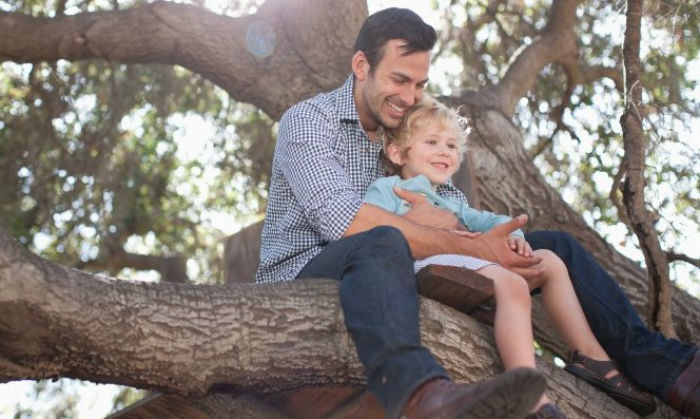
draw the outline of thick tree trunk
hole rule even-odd
[[[28,253],[2,232],[0,236],[0,365],[0,380],[49,378],[59,376],[122,384],[191,396],[203,395],[213,388],[224,386],[263,397],[281,391],[311,385],[347,384],[361,386],[365,380],[352,342],[346,331],[337,295],[337,282],[330,280],[303,280],[272,285],[240,285],[233,287],[135,283],[100,277],[50,263]],[[421,329],[424,342],[457,380],[470,381],[486,379],[502,370],[489,328],[462,314],[433,301],[423,300],[421,306]],[[635,417],[632,413],[593,388],[553,366],[540,362],[549,379],[550,394],[571,417]]]

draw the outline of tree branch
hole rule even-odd
[[[202,75],[224,89],[235,99],[255,104],[275,118],[299,99],[338,86],[348,73],[347,67],[355,34],[367,13],[366,4],[362,0],[334,1],[333,6],[322,0],[267,1],[256,14],[237,18],[224,17],[190,5],[162,2],[116,11],[105,11],[50,18],[32,17],[17,13],[0,12],[0,26],[6,29],[0,40],[0,60],[11,60],[21,63],[34,63],[43,61],[97,59],[126,63],[157,63],[178,64]],[[272,42],[269,56],[255,56],[250,49],[247,37],[249,28],[257,21]],[[295,74],[294,83],[290,84],[289,74]],[[315,45],[315,48],[303,48],[299,45]],[[315,42],[305,44],[311,35]]]
[[[649,285],[648,311],[650,325],[668,337],[677,337],[673,324],[671,312],[671,300],[672,286],[670,282],[668,260],[664,251],[662,250],[654,224],[654,217],[646,208],[644,188],[646,182],[644,176],[647,143],[642,125],[642,115],[640,111],[642,104],[642,90],[640,52],[642,0],[627,0],[626,27],[623,48],[623,56],[625,72],[625,109],[620,119],[623,132],[623,140],[625,153],[622,163],[625,175],[622,191],[622,197],[630,224],[637,237],[646,262]]]
[[[532,88],[539,73],[547,64],[575,56],[577,51],[576,38],[574,31],[576,18],[575,14],[578,0],[555,0],[552,5],[548,22],[538,38],[531,44],[525,47],[518,53],[500,82],[493,89],[493,94],[499,98],[501,112],[508,116],[512,116],[519,99]]]
[[[667,251],[666,254],[669,262],[681,261],[686,262],[700,268],[700,259],[692,258],[685,254],[681,254],[671,251]]]
[[[0,347],[0,380],[35,379],[61,376],[121,384],[190,396],[202,396],[215,386],[228,385],[243,393],[264,395],[309,385],[341,384],[363,386],[364,375],[351,339],[346,330],[337,294],[337,281],[316,279],[266,285],[242,284],[234,287],[131,283],[93,275],[52,264],[31,254],[0,230]],[[421,329],[423,341],[458,381],[481,380],[501,372],[502,367],[493,345],[492,331],[463,314],[429,300],[421,300]],[[551,365],[540,363],[540,367],[549,377],[552,391],[564,411],[576,417],[632,417],[632,413],[580,380]]]

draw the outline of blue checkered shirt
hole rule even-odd
[[[280,122],[274,157],[268,203],[261,241],[261,262],[256,277],[256,282],[273,282],[293,280],[308,262],[321,252],[328,243],[340,239],[363,203],[363,198],[370,184],[384,173],[380,158],[381,144],[371,142],[362,127],[355,107],[353,91],[354,79],[351,74],[342,87],[330,92],[323,93],[295,105],[284,114]],[[449,183],[438,188],[438,195],[466,200],[463,194]]]

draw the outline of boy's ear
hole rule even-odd
[[[351,64],[353,72],[357,80],[364,81],[367,77],[369,73],[369,69],[370,65],[363,51],[356,51],[352,58]]]
[[[387,146],[387,157],[394,165],[399,166],[404,166],[404,159],[403,154],[400,148],[394,143],[392,143]]]

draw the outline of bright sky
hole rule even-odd
[[[80,400],[78,408],[79,413],[78,417],[88,419],[103,417],[108,414],[111,407],[111,400],[118,391],[118,386],[108,385],[82,385],[78,382],[71,382],[70,386],[79,390]],[[9,419],[13,417],[16,409],[16,404],[21,401],[26,407],[30,399],[32,381],[21,381],[0,385],[0,419]],[[430,6],[432,2],[424,0],[369,0],[369,13],[391,6],[408,7],[414,10],[429,23],[436,27],[440,26],[440,12],[432,10]],[[196,137],[201,138],[207,132],[211,131],[211,126],[200,118],[187,116],[183,122],[183,129],[178,136],[183,147],[183,154],[195,155],[201,150],[189,150],[188,146],[194,144],[201,148],[201,142],[186,141],[186,139]],[[210,215],[216,226],[230,226],[225,233],[231,233],[239,228],[236,220],[225,214],[216,214]],[[697,285],[693,290],[696,295],[700,293],[700,289]],[[697,128],[695,132],[700,131],[700,120],[697,120]]]

